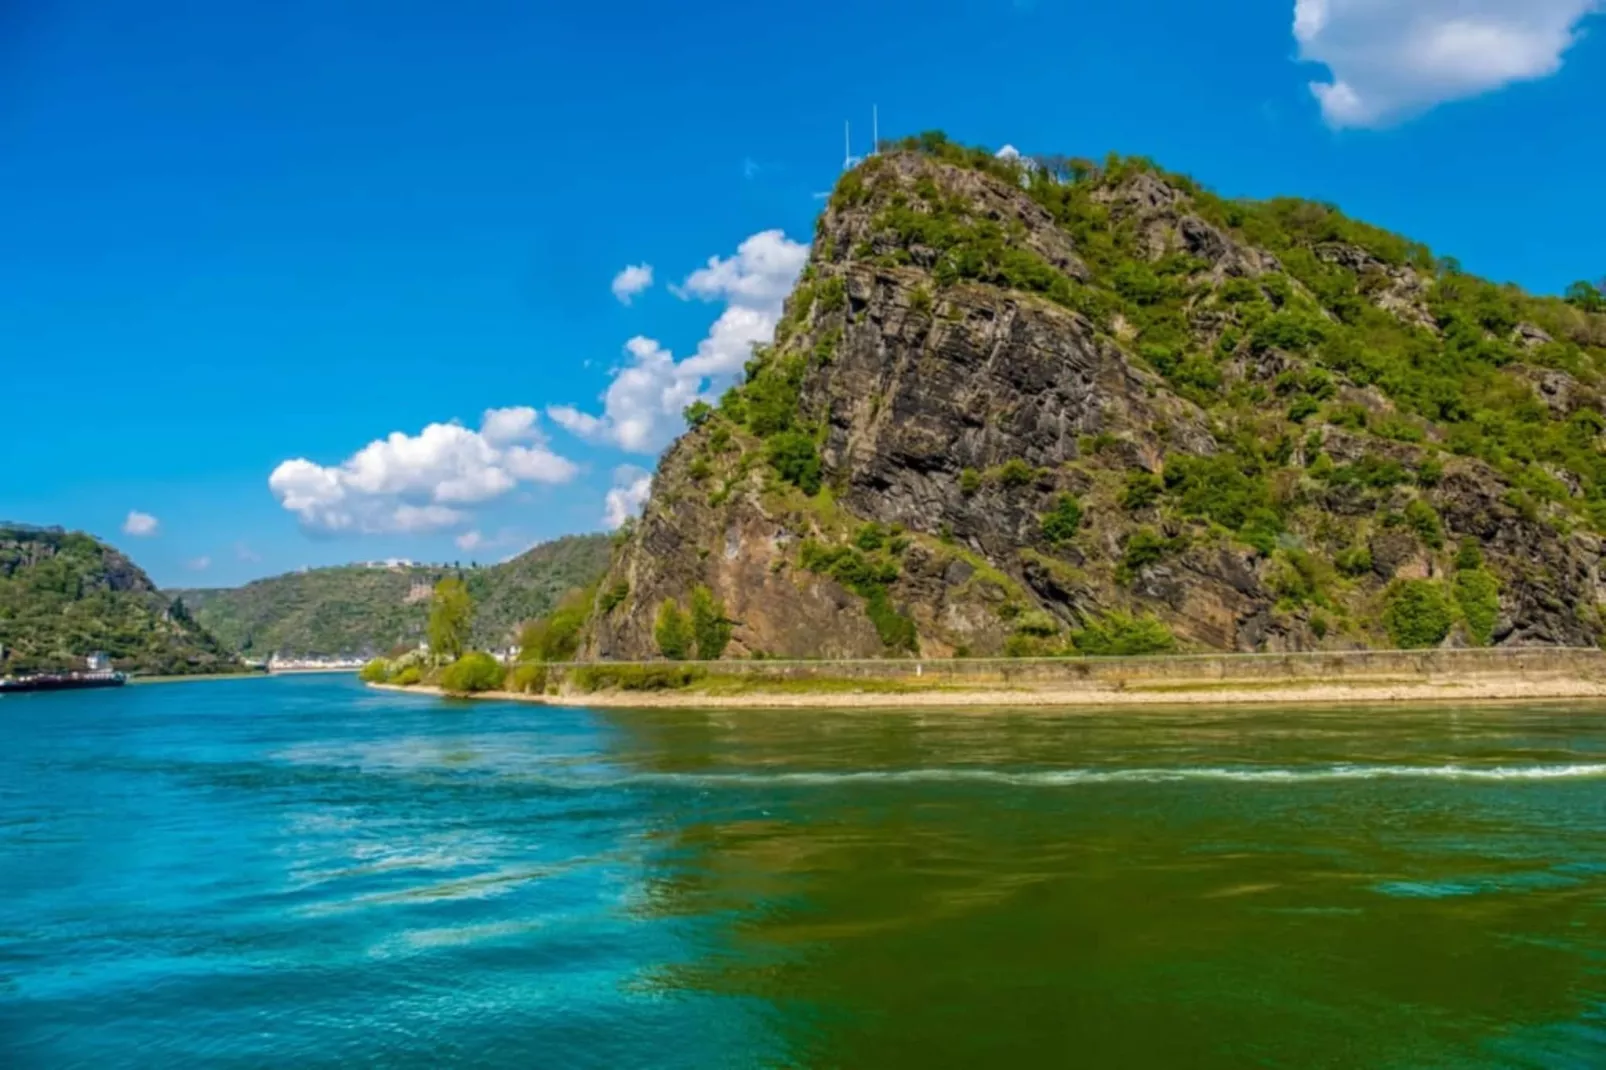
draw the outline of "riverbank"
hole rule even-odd
[[[554,706],[752,708],[1067,707],[1508,702],[1606,698],[1606,656],[1597,650],[1355,652],[1339,655],[1236,655],[1059,662],[974,663],[750,663],[701,666],[553,667],[550,687],[542,694],[491,691],[462,696]],[[372,684],[382,689],[446,697],[437,686]],[[589,674],[623,681],[623,686],[577,687]]]

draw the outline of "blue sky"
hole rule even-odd
[[[495,561],[538,539],[599,528],[633,504],[686,396],[719,383],[737,350],[767,329],[841,161],[844,117],[865,150],[872,103],[887,137],[938,127],[967,142],[1069,154],[1142,153],[1230,195],[1304,194],[1425,241],[1480,273],[1547,292],[1606,273],[1606,212],[1599,211],[1606,39],[1594,0],[1298,0],[1203,5],[1172,0],[937,0],[813,5],[256,2],[190,4],[24,0],[0,4],[0,374],[0,518],[88,529],[126,548],[164,585],[225,584],[308,565],[381,558]]]

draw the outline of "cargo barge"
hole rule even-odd
[[[0,694],[24,692],[116,687],[123,686],[127,680],[126,674],[119,672],[102,671],[98,672],[80,672],[29,674],[17,676],[0,677]]]

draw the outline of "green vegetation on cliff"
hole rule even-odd
[[[244,671],[237,658],[192,617],[183,600],[159,594],[144,572],[119,551],[84,533],[0,523],[0,673],[83,669],[85,656],[100,651],[110,656],[116,669],[150,675],[174,675]]]
[[[430,595],[436,582],[456,569],[423,566],[387,567],[345,566],[310,570],[259,580],[239,588],[176,591],[199,621],[227,643],[251,656],[368,654],[415,643],[425,638]],[[461,569],[461,582],[477,608],[467,646],[498,647],[510,643],[519,625],[547,613],[567,590],[592,584],[607,566],[610,544],[606,535],[573,536],[542,544],[502,564]]]

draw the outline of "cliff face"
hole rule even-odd
[[[79,669],[90,652],[106,652],[117,669],[157,674],[209,673],[243,671],[236,657],[190,617],[182,601],[173,601],[158,592],[145,573],[123,553],[83,533],[0,523],[0,669],[9,672]]]
[[[756,353],[744,382],[663,457],[646,510],[601,583],[584,653],[599,658],[652,658],[659,610],[705,586],[733,626],[725,656],[817,657],[1139,651],[1171,647],[1244,651],[1443,644],[1595,644],[1601,632],[1602,421],[1597,387],[1606,368],[1606,319],[1470,278],[1405,241],[1306,202],[1229,203],[1142,162],[1015,164],[934,141],[875,157],[844,178],[819,223],[810,261],[771,347]]]

